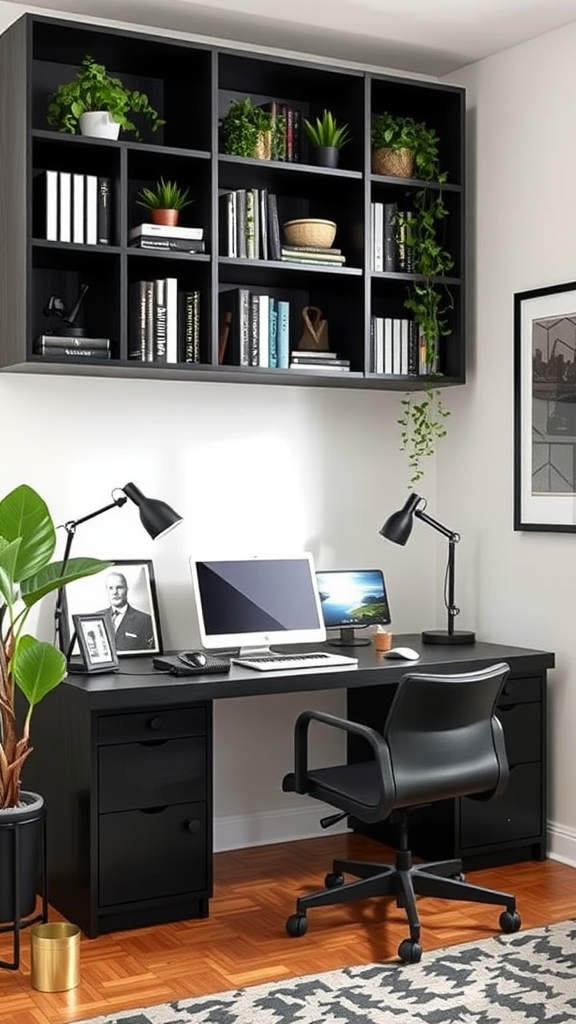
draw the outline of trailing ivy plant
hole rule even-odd
[[[224,152],[230,155],[254,158],[257,154],[259,138],[269,132],[271,141],[269,157],[274,158],[278,155],[281,141],[283,146],[286,120],[284,116],[274,115],[260,106],[255,106],[250,97],[231,102],[228,111],[220,120],[220,126]]]
[[[410,251],[415,278],[410,285],[404,304],[418,324],[421,350],[419,354],[420,361],[431,380],[438,375],[439,340],[450,333],[447,316],[453,305],[453,299],[449,289],[439,280],[453,268],[453,258],[443,244],[443,224],[448,213],[441,186],[446,180],[447,174],[439,169],[439,142],[436,132],[418,124],[422,141],[422,151],[414,150],[415,165],[422,180],[434,182],[434,187],[425,187],[416,191],[412,198],[412,216],[404,221],[404,242]],[[421,392],[408,392],[402,399],[402,413],[398,422],[401,429],[401,449],[407,453],[412,485],[423,477],[422,459],[435,453],[437,441],[447,434],[445,421],[450,412],[443,405],[441,391],[430,381]]]

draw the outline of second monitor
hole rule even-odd
[[[390,612],[383,572],[377,569],[318,571],[316,577],[324,622],[327,628],[340,628],[340,636],[329,641],[334,646],[356,646],[369,644],[370,640],[356,636],[355,628],[365,628],[372,625],[388,625],[391,621]]]

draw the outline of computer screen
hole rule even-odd
[[[309,552],[291,557],[243,557],[232,559],[202,560],[192,556],[190,562],[202,645],[207,649],[239,648],[243,652],[257,648],[266,648],[275,643],[317,643],[325,640],[326,633],[315,576],[313,557]]]
[[[391,622],[390,612],[383,572],[377,569],[354,570],[318,571],[316,575],[324,622],[327,628],[339,627],[341,631],[339,639],[331,639],[330,643],[339,646],[352,646],[371,642],[355,636],[355,628],[373,625],[385,625]]]

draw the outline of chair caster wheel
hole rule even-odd
[[[328,889],[336,888],[342,886],[345,880],[343,875],[339,873],[330,872],[326,874],[324,881],[325,887]]]
[[[407,939],[402,941],[398,949],[398,955],[401,960],[406,963],[416,964],[420,962],[422,955],[422,948],[419,943],[410,939]]]
[[[499,921],[501,931],[508,935],[516,932],[521,928],[521,917],[515,910],[514,912],[508,911],[504,911],[501,915]]]
[[[306,915],[301,913],[295,913],[288,918],[286,922],[286,931],[289,936],[294,937],[300,937],[307,933],[308,925],[308,921]]]

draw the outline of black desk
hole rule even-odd
[[[48,813],[48,881],[50,902],[91,937],[103,932],[207,915],[212,888],[212,705],[216,699],[346,688],[349,716],[379,727],[398,681],[411,663],[387,660],[371,646],[353,649],[359,660],[358,668],[260,673],[233,665],[229,674],[177,678],[155,672],[149,658],[122,658],[119,673],[72,676],[35,708],[33,728],[34,755],[27,763],[23,785],[44,795]],[[546,671],[554,665],[553,653],[486,643],[449,647],[422,644],[418,635],[397,636],[394,643],[421,651],[420,668],[439,671],[468,671],[504,660],[512,671],[500,707],[512,769],[510,786],[500,800],[483,804],[471,800],[446,802],[424,812],[415,851],[428,857],[431,845],[443,856],[463,856],[468,867],[545,856],[546,793]],[[374,831],[382,840],[391,841],[385,826]]]

